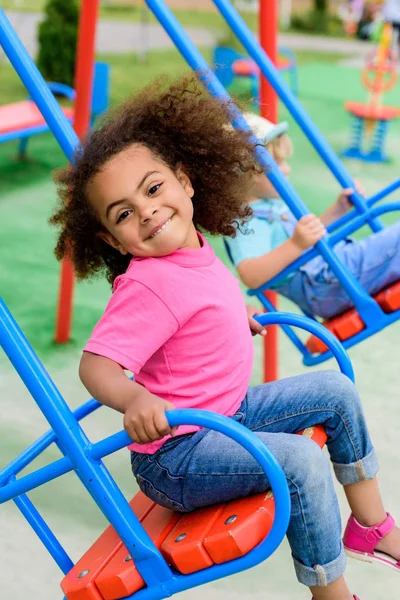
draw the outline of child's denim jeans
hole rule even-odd
[[[378,469],[376,457],[368,434],[359,397],[354,386],[348,378],[336,372],[325,371],[308,374],[250,388],[235,418],[255,433],[273,453],[285,472],[291,496],[291,518],[287,533],[299,581],[308,586],[326,585],[343,575],[345,565],[345,557],[341,541],[341,520],[328,459],[315,442],[307,438],[293,434],[302,429],[318,424],[324,424],[328,437],[327,446],[336,476],[343,485],[375,477]],[[219,433],[206,429],[202,429],[195,433],[171,439],[153,455],[132,453],[132,469],[143,492],[157,503],[178,511],[191,511],[197,508],[262,492],[269,488],[268,480],[253,457],[237,443]]]
[[[341,261],[356,278],[369,294],[374,295],[388,285],[400,279],[400,221],[389,227],[358,242],[349,239],[334,245],[335,253]],[[329,318],[350,308],[353,304],[350,298],[339,282],[336,276],[322,257],[318,256],[296,272],[288,282],[276,289],[279,294],[286,296],[304,310],[324,318]]]

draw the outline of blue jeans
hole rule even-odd
[[[341,520],[328,459],[315,442],[305,437],[294,435],[300,429],[323,423],[328,436],[327,446],[336,476],[343,485],[373,478],[379,469],[367,429],[358,393],[349,379],[335,371],[312,373],[250,388],[239,410],[233,417],[254,432],[274,454],[286,476],[291,497],[291,516],[287,535],[291,548],[298,580],[307,586],[326,585],[343,575],[346,560],[341,541]],[[270,487],[268,479],[254,458],[236,442],[212,430],[202,429],[195,433],[171,439],[152,456],[132,452],[132,470],[142,491],[157,503],[178,511],[191,511],[198,508],[266,491]]]
[[[346,240],[334,245],[335,253],[347,269],[353,274],[368,293],[373,295],[392,283],[400,279],[400,221],[360,241]],[[348,309],[353,306],[352,301],[323,257],[318,256],[298,270],[288,282],[276,289],[279,294],[287,297],[307,312],[326,318],[330,318]]]

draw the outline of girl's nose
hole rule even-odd
[[[143,207],[140,211],[140,222],[142,225],[147,224],[150,220],[154,218],[154,216],[158,213],[157,208],[148,206],[147,207]]]

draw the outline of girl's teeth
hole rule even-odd
[[[154,237],[162,231],[171,220],[172,219],[168,219],[164,225],[158,230],[153,234],[149,237],[153,238]]]

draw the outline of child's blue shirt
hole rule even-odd
[[[251,258],[256,258],[268,253],[285,242],[288,238],[292,236],[296,222],[294,217],[284,202],[279,199],[261,199],[251,204],[254,214],[246,224],[242,227],[242,231],[238,231],[235,238],[226,237],[225,240],[228,246],[234,266],[237,267],[243,260]]]

